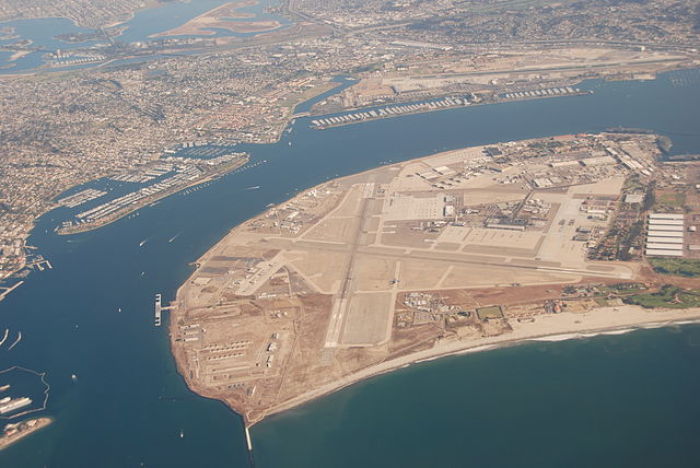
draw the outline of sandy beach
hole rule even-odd
[[[252,33],[270,31],[278,28],[282,25],[278,21],[268,20],[255,20],[256,14],[243,12],[238,10],[247,7],[253,6],[259,3],[255,0],[232,1],[208,11],[194,18],[179,26],[172,29],[151,35],[152,38],[183,35],[215,35],[214,29],[221,29],[236,33]],[[249,19],[251,21],[239,21]]]
[[[606,307],[592,310],[586,313],[566,313],[538,316],[536,320],[531,322],[522,322],[512,321],[513,332],[498,336],[466,340],[448,340],[439,342],[431,349],[383,362],[366,368],[284,402],[268,410],[263,416],[250,421],[246,416],[246,423],[249,427],[265,418],[303,404],[369,378],[419,363],[423,363],[444,357],[485,351],[535,341],[551,342],[589,338],[600,335],[619,335],[638,330],[700,323],[700,308],[686,309],[645,309],[638,306],[626,305],[617,307]]]

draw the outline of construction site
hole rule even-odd
[[[613,236],[635,259],[644,258],[643,237],[627,242],[628,232],[610,232],[630,204],[637,203],[635,222],[644,222],[644,187],[672,178],[674,171],[657,162],[660,152],[655,135],[618,133],[571,135],[455,150],[371,170],[316,186],[236,227],[198,261],[196,270],[179,290],[170,321],[172,346],[180,371],[194,392],[224,401],[250,423],[376,373],[373,369],[416,356],[431,356],[447,345],[457,349],[518,335],[518,327],[546,330],[541,317],[575,314],[567,323],[585,328],[584,316],[596,308],[622,306],[625,295],[653,290],[656,286],[644,262],[597,255]]]

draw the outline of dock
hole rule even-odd
[[[154,326],[155,325],[156,327],[160,327],[162,322],[162,298],[161,294],[156,294],[155,297]]]
[[[4,291],[0,292],[0,301],[4,299],[7,295],[24,283],[24,281],[22,280],[10,287],[0,287],[0,289],[4,289]]]

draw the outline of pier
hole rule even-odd
[[[252,452],[253,450],[252,440],[250,434],[248,426],[245,426],[245,434],[247,447],[249,452]]]
[[[19,282],[15,284],[10,287],[0,287],[0,289],[4,289],[4,291],[0,292],[0,301],[1,301],[10,293],[24,283],[24,281],[19,281]]]
[[[162,312],[173,309],[177,303],[172,301],[169,306],[162,306],[162,295],[159,293],[155,295],[154,325],[157,327],[160,327],[162,323]]]
[[[161,303],[162,298],[161,294],[156,294],[155,297],[154,326],[155,325],[156,327],[160,327],[162,322],[162,301]]]

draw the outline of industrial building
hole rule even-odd
[[[648,256],[663,256],[680,257],[684,256],[684,230],[685,220],[683,214],[663,213],[655,213],[649,215],[645,254]]]

